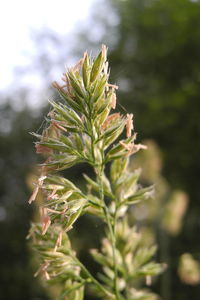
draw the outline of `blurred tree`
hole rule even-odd
[[[30,222],[32,211],[26,203],[30,193],[26,186],[26,177],[30,170],[32,165],[36,163],[36,159],[32,145],[33,138],[27,133],[38,127],[40,116],[27,108],[20,111],[16,112],[8,102],[14,99],[6,99],[5,104],[0,106],[0,137],[1,141],[0,154],[0,164],[1,168],[0,179],[0,234],[1,238],[0,255],[0,263],[1,267],[0,278],[0,288],[1,292],[0,299],[5,299],[9,300],[16,299],[25,300],[29,299],[31,300],[48,299],[35,279],[33,282],[33,271],[29,263],[29,256],[25,238],[27,234]]]
[[[196,198],[198,190],[193,188],[197,186],[197,168],[199,164],[198,145],[196,141],[200,128],[197,121],[199,116],[198,103],[200,91],[200,30],[199,23],[200,5],[199,1],[179,0],[172,1],[161,0],[153,1],[139,0],[113,2],[114,8],[118,10],[120,21],[118,28],[118,43],[111,54],[112,62],[115,69],[112,73],[116,74],[121,73],[119,84],[125,90],[120,96],[129,105],[133,105],[135,111],[139,112],[140,118],[136,119],[137,126],[145,132],[144,136],[153,136],[159,143],[164,151],[165,165],[165,172],[173,185],[182,186],[190,190],[191,197]]]
[[[200,207],[198,201],[200,195],[198,174],[200,167],[200,161],[199,156],[200,144],[197,139],[200,131],[200,126],[198,122],[200,115],[199,103],[200,87],[200,7],[200,1],[178,0],[171,1],[165,0],[129,0],[110,1],[120,21],[117,29],[118,40],[111,54],[112,74],[116,74],[116,78],[120,78],[118,84],[123,92],[119,95],[125,106],[132,106],[136,116],[135,125],[144,133],[143,138],[151,138],[155,139],[163,151],[164,161],[164,173],[173,188],[182,188],[189,194],[190,200],[189,208],[180,237],[171,241],[170,254],[173,258],[172,265],[177,266],[177,257],[185,251],[194,253],[199,252],[199,246],[197,242],[199,235],[200,224],[199,219]],[[199,299],[200,292],[199,287],[190,288],[181,286],[175,272],[172,272],[172,300],[182,300],[190,298]]]

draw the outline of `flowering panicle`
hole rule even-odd
[[[107,48],[103,45],[99,55],[93,59],[86,52],[83,57],[74,67],[69,69],[63,75],[63,85],[54,81],[53,86],[61,96],[62,102],[51,101],[52,110],[48,115],[48,126],[41,135],[34,134],[38,140],[36,144],[36,152],[42,154],[46,160],[40,165],[41,173],[28,203],[35,201],[39,190],[43,194],[44,200],[40,208],[41,224],[33,224],[29,236],[32,240],[34,248],[39,254],[41,264],[35,275],[41,274],[51,285],[55,280],[63,284],[63,290],[58,298],[77,299],[81,300],[84,296],[84,286],[89,283],[103,299],[152,299],[153,295],[146,290],[138,290],[138,278],[144,278],[149,285],[151,277],[161,272],[163,266],[149,261],[157,249],[153,246],[147,249],[140,246],[140,234],[133,228],[129,226],[126,215],[129,206],[144,200],[151,196],[154,187],[141,188],[138,182],[141,170],[130,171],[128,167],[129,161],[129,156],[142,149],[147,149],[143,144],[135,144],[136,134],[132,135],[133,125],[133,114],[122,115],[113,111],[116,107],[116,95],[117,85],[108,83],[109,75],[107,56]],[[100,250],[91,250],[92,256],[102,267],[103,272],[97,280],[78,259],[70,244],[67,232],[71,230],[79,216],[86,213],[92,214],[102,219],[107,226],[106,234]],[[83,192],[79,187],[69,180],[57,174],[58,171],[70,168],[79,163],[86,163],[93,167],[95,172],[95,179],[83,174],[88,188],[88,193]],[[106,175],[105,167],[108,162],[110,166],[110,176]],[[123,139],[119,139],[123,133]]]

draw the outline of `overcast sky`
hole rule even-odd
[[[95,0],[59,0],[55,1],[45,0],[36,0],[32,1],[26,0],[6,0],[1,4],[0,17],[0,35],[1,39],[0,60],[0,89],[4,89],[10,85],[13,79],[12,75],[13,69],[17,66],[24,66],[27,62],[27,54],[31,53],[32,49],[32,44],[30,38],[30,32],[33,30],[39,30],[44,27],[47,27],[61,34],[70,33],[75,27],[77,22],[86,20],[90,14],[91,8]]]

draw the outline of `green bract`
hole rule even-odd
[[[62,86],[55,82],[53,84],[62,98],[62,102],[51,102],[52,110],[48,115],[48,126],[41,135],[36,134],[36,152],[45,155],[45,161],[40,165],[41,172],[29,203],[35,200],[39,191],[43,192],[43,200],[40,204],[40,222],[32,225],[29,236],[32,241],[33,247],[39,255],[40,265],[36,275],[41,274],[47,281],[51,285],[58,283],[62,287],[56,299],[72,299],[80,300],[84,298],[84,287],[89,283],[95,293],[104,299],[153,299],[154,295],[146,289],[139,289],[142,277],[149,282],[151,277],[161,272],[162,266],[151,261],[156,251],[156,247],[145,248],[141,241],[142,239],[136,228],[129,225],[127,214],[129,206],[145,200],[152,195],[153,187],[141,188],[138,182],[141,170],[129,171],[129,156],[146,146],[134,143],[136,135],[132,133],[132,113],[125,116],[110,111],[116,107],[116,86],[108,83],[109,76],[106,47],[102,45],[102,49],[97,57],[93,59],[86,53],[76,66],[68,70],[64,75]],[[102,272],[96,279],[79,260],[71,247],[67,233],[72,229],[79,216],[86,213],[94,215],[102,220],[107,226],[101,249],[91,249],[92,257],[102,266]],[[57,174],[58,171],[66,169],[83,162],[93,167],[96,177],[91,178],[87,175],[83,174],[89,193],[84,193],[81,189],[69,180]],[[104,171],[107,163],[110,170],[110,176]],[[118,140],[125,129],[126,133],[122,140]]]

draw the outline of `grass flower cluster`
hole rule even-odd
[[[146,289],[142,289],[140,285],[141,281],[149,285],[151,281],[151,277],[156,275],[162,271],[162,266],[152,260],[156,250],[155,246],[146,248],[142,243],[142,237],[135,227],[129,226],[128,215],[129,207],[145,200],[152,195],[153,187],[142,188],[138,183],[140,172],[137,168],[133,173],[129,169],[129,157],[141,149],[147,149],[144,145],[135,143],[136,135],[133,131],[133,114],[128,114],[124,116],[117,112],[112,112],[116,107],[116,94],[117,86],[108,82],[110,71],[108,67],[106,47],[103,45],[99,55],[93,59],[86,52],[80,61],[63,75],[63,85],[56,82],[52,83],[62,98],[61,102],[51,102],[52,109],[48,116],[48,127],[44,129],[42,135],[34,134],[38,139],[36,143],[36,152],[41,154],[45,157],[45,161],[40,167],[40,175],[28,203],[35,201],[39,191],[43,194],[44,200],[39,209],[41,222],[32,224],[29,235],[33,246],[40,258],[40,265],[35,275],[42,275],[50,285],[58,283],[62,286],[62,290],[56,299],[83,300],[85,287],[89,286],[100,299],[134,300],[138,299],[154,299],[154,295]],[[79,259],[71,246],[68,233],[73,227],[78,218],[84,214],[91,214],[101,219],[105,226],[105,236],[101,242],[101,249],[91,249],[91,254],[94,260],[101,265],[101,272],[97,279]],[[94,178],[84,174],[85,183],[88,188],[86,192],[57,172],[74,166],[81,163],[88,163],[94,170]]]

